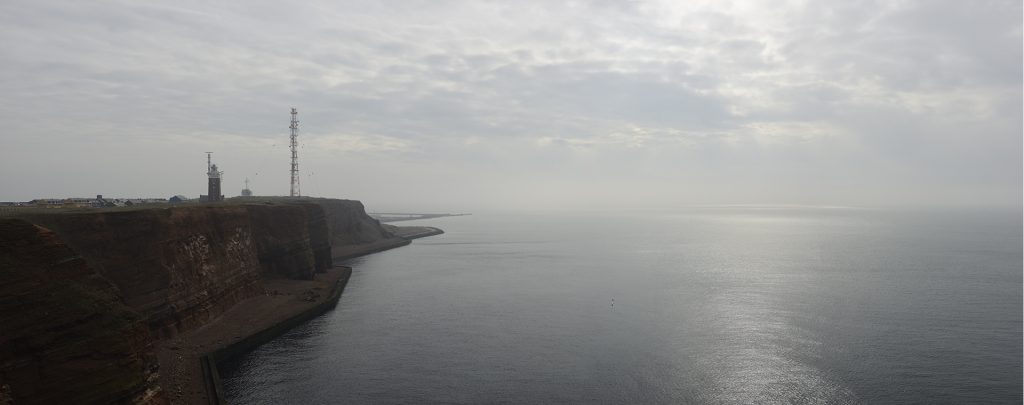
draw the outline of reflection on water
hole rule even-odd
[[[448,233],[415,242],[412,246],[353,260],[354,274],[338,308],[221,369],[229,399],[235,403],[418,403],[423,402],[602,403],[742,403],[1009,402],[1021,398],[1021,234],[1019,213],[942,212],[902,213],[869,210],[732,208],[691,210],[679,213],[625,213],[596,215],[478,215],[429,221]]]

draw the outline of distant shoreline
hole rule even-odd
[[[420,213],[366,213],[371,217],[383,223],[413,220],[447,217],[456,216],[467,216],[473,214],[467,213],[442,213],[438,214]]]

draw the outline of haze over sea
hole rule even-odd
[[[1018,403],[1022,396],[1022,220],[1020,210],[897,210],[773,207],[703,207],[670,212],[590,212],[551,214],[487,214],[401,223],[439,226],[448,233],[416,241],[410,246],[349,261],[355,271],[336,309],[220,368],[228,399],[232,403],[817,403]]]

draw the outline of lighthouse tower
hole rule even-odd
[[[211,164],[210,154],[208,151],[208,202],[217,202],[223,200],[223,196],[221,193],[221,177],[224,172],[218,171],[216,164]]]

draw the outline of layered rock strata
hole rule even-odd
[[[151,350],[155,339],[165,339],[206,324],[242,300],[264,292],[263,279],[312,279],[315,273],[331,267],[335,249],[347,252],[357,248],[398,245],[401,240],[382,228],[378,222],[366,215],[361,202],[348,200],[308,199],[184,206],[152,209],[61,212],[0,221],[0,393],[18,403],[162,403],[157,375],[159,367]]]
[[[79,403],[162,403],[162,397],[156,381],[158,367],[153,352],[153,338],[143,318],[124,303],[118,288],[102,276],[53,232],[20,219],[0,219],[0,386],[10,402],[16,404]]]

